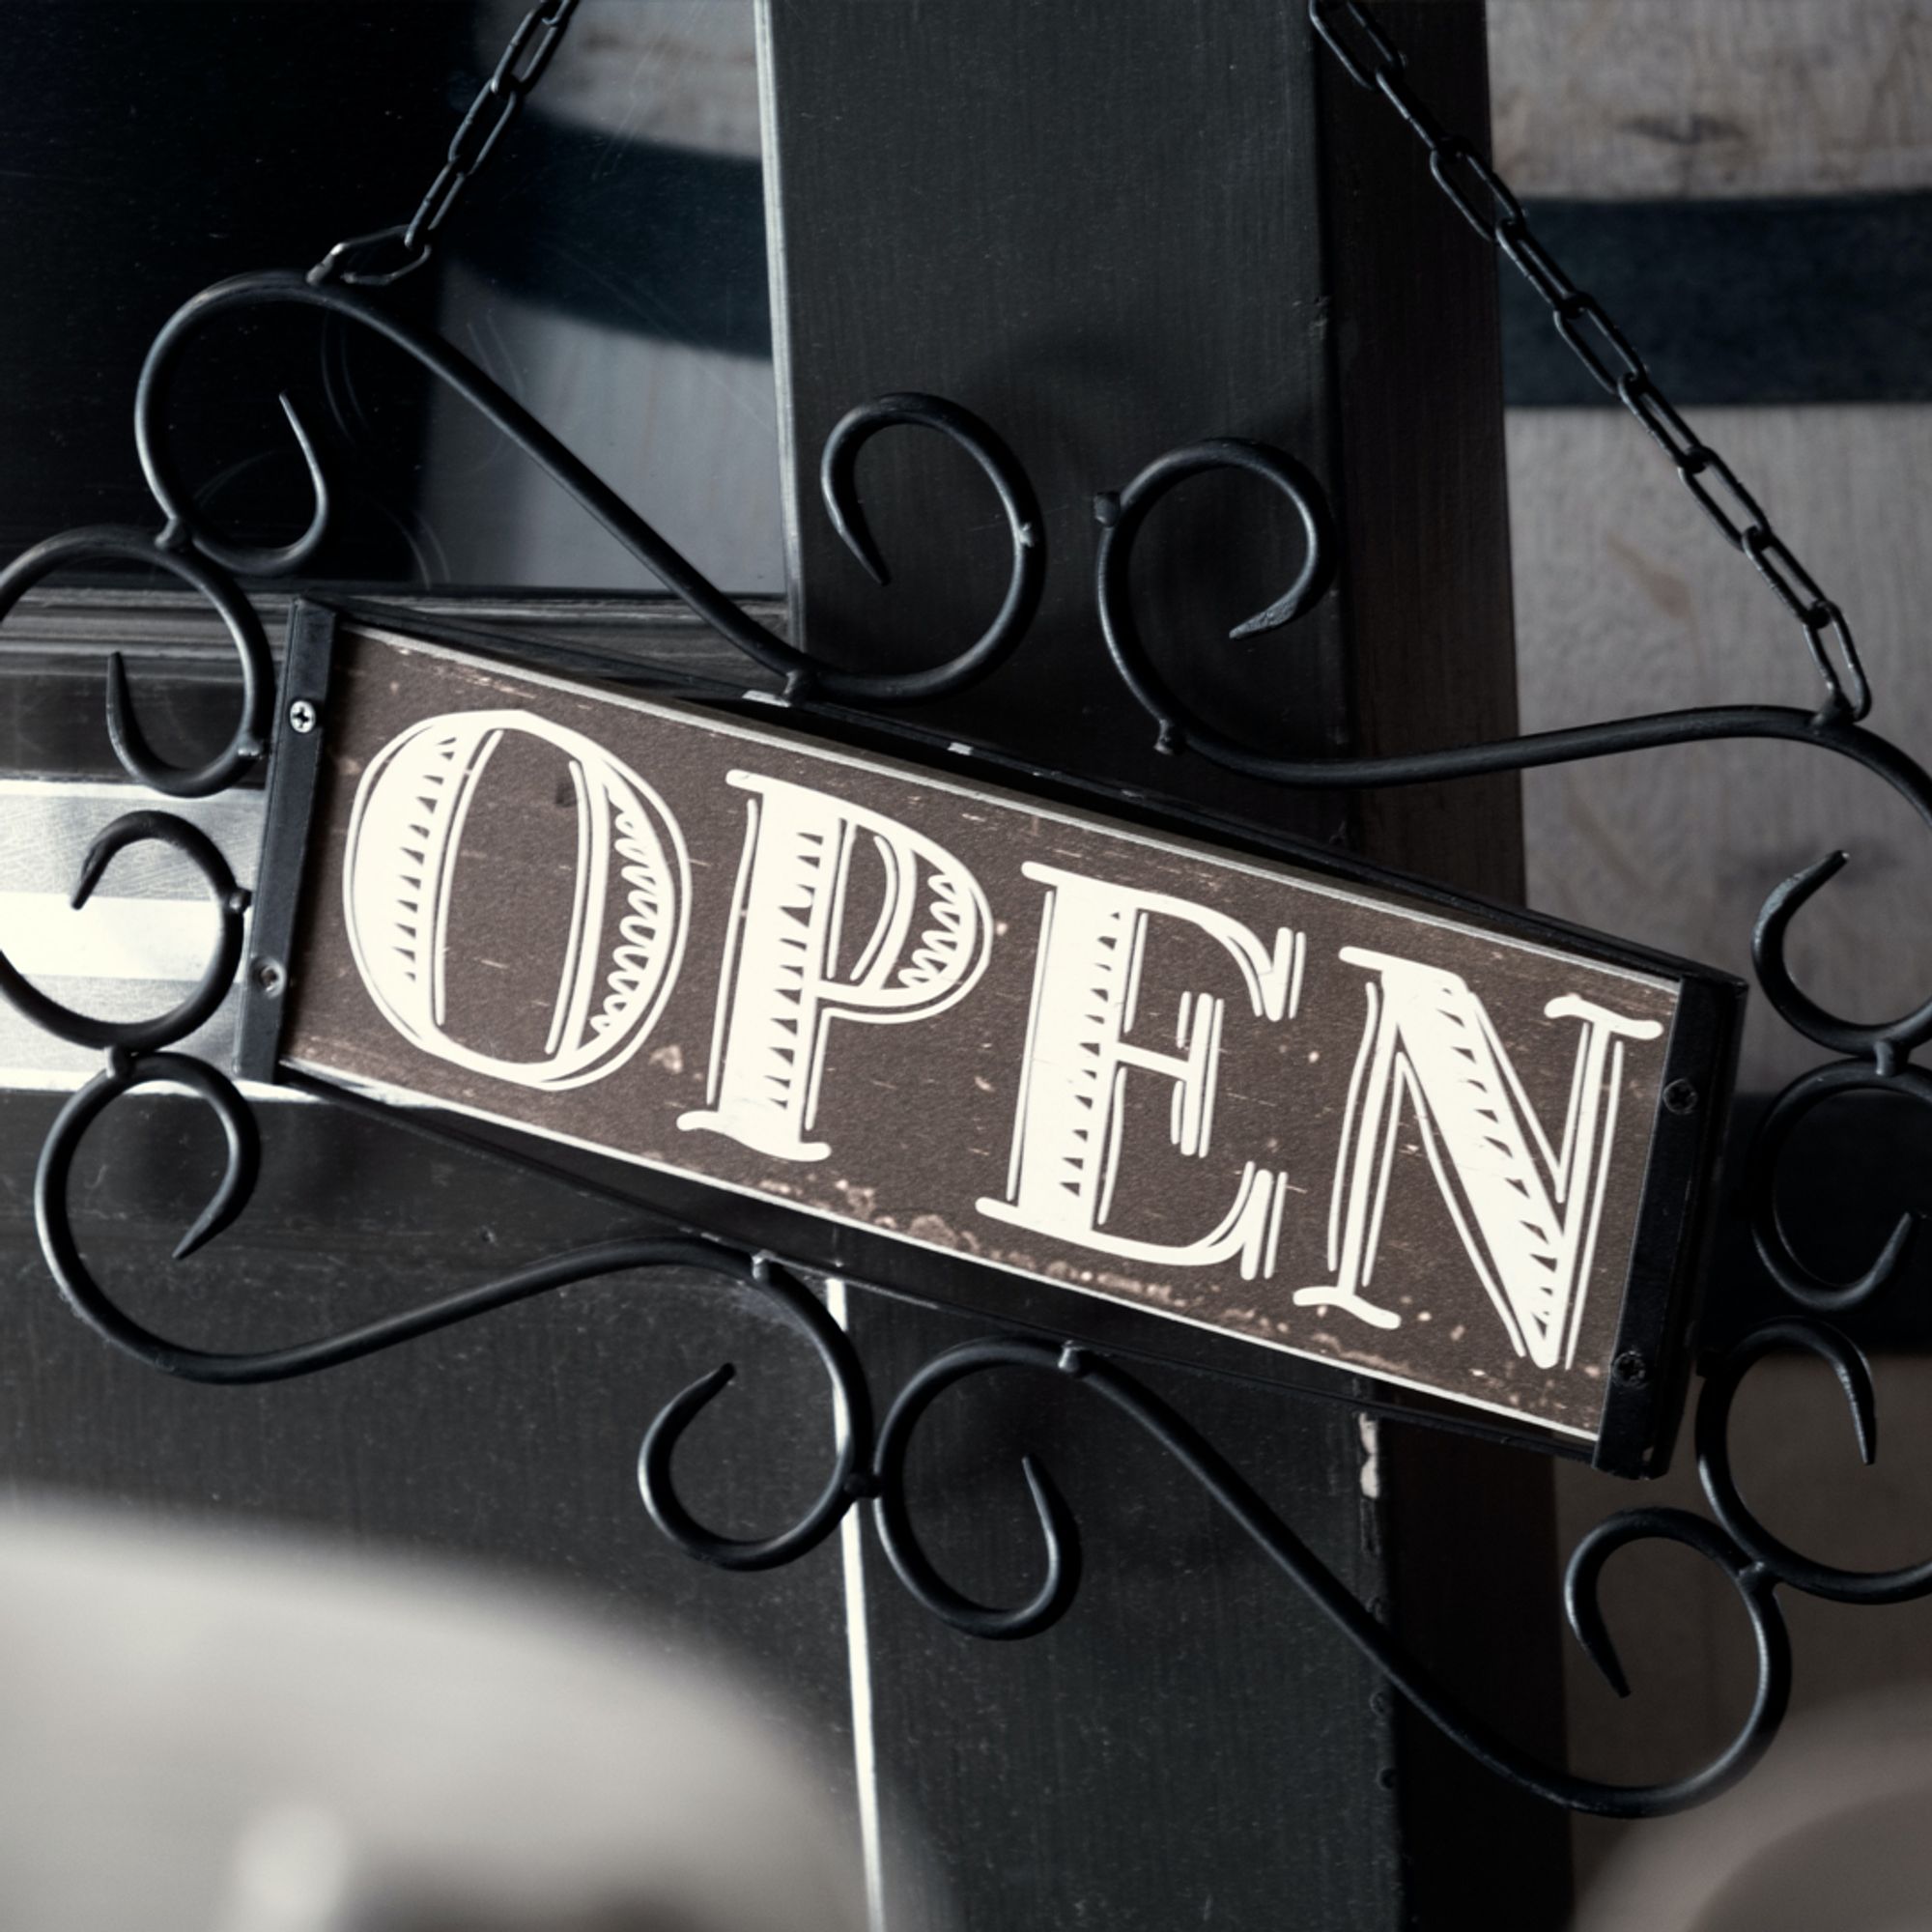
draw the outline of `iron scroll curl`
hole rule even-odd
[[[133,1053],[117,1045],[106,1066],[66,1103],[45,1140],[35,1178],[35,1215],[41,1244],[60,1293],[71,1311],[107,1343],[150,1369],[188,1381],[227,1386],[273,1383],[337,1368],[556,1290],[632,1271],[697,1271],[735,1285],[766,1301],[810,1345],[853,1425],[837,1447],[832,1470],[818,1497],[789,1526],[763,1538],[734,1539],[707,1528],[679,1497],[672,1475],[673,1453],[695,1419],[734,1375],[724,1364],[673,1397],[652,1424],[639,1459],[642,1497],[660,1530],[689,1555],[724,1569],[755,1572],[790,1563],[824,1540],[862,1490],[861,1469],[870,1439],[868,1392],[852,1346],[820,1301],[768,1260],[703,1239],[657,1235],[614,1238],[554,1254],[486,1282],[359,1325],[283,1346],[245,1351],[213,1350],[173,1342],[136,1320],[101,1286],[82,1256],[68,1206],[74,1164],[88,1128],[118,1099],[143,1087],[165,1084],[185,1089],[214,1113],[226,1141],[223,1176],[174,1254],[183,1261],[232,1225],[244,1209],[260,1176],[260,1137],[250,1106],[227,1076],[193,1057],[166,1052]]]
[[[1888,784],[1932,833],[1932,775],[1891,743],[1829,707],[1817,713],[1764,704],[1699,707],[1550,729],[1503,740],[1409,753],[1334,758],[1282,757],[1245,745],[1191,711],[1162,675],[1141,635],[1132,595],[1132,554],[1153,510],[1180,482],[1212,469],[1237,469],[1263,478],[1296,510],[1304,536],[1304,560],[1294,583],[1267,609],[1235,627],[1229,636],[1241,639],[1288,627],[1313,610],[1336,575],[1334,525],[1316,478],[1293,459],[1267,446],[1218,439],[1169,452],[1147,466],[1122,490],[1096,497],[1095,602],[1108,655],[1124,685],[1157,726],[1157,748],[1168,753],[1190,751],[1226,769],[1290,788],[1350,790],[1403,786],[1522,771],[1705,742],[1773,740],[1797,743],[1849,759]],[[1838,852],[1781,882],[1767,898],[1756,924],[1752,954],[1766,997],[1793,1030],[1835,1052],[1872,1053],[1885,1072],[1932,1036],[1932,999],[1898,1020],[1867,1024],[1833,1014],[1801,990],[1785,956],[1786,936],[1797,914],[1847,862]]]
[[[135,403],[135,445],[150,489],[167,521],[159,543],[171,551],[189,545],[221,570],[242,576],[275,577],[312,560],[327,530],[331,497],[316,443],[289,397],[280,398],[314,492],[310,519],[301,535],[279,547],[246,548],[228,544],[207,526],[166,441],[167,398],[182,358],[192,338],[216,318],[266,307],[306,307],[355,324],[390,342],[477,412],[545,472],[706,624],[752,661],[783,679],[787,697],[892,705],[930,699],[978,681],[1012,651],[1031,622],[1044,580],[1046,556],[1042,521],[1026,472],[994,431],[966,409],[939,398],[911,393],[891,394],[853,411],[834,428],[820,468],[824,499],[835,529],[863,568],[881,585],[889,580],[870,536],[856,479],[858,454],[874,436],[894,427],[918,427],[944,437],[970,457],[991,485],[1009,533],[1012,560],[1004,600],[977,640],[942,663],[914,671],[844,670],[806,654],[754,619],[721,590],[509,393],[447,341],[415,327],[352,289],[289,270],[242,274],[213,286],[185,302],[159,330],[142,368]]]
[[[1151,1437],[1359,1652],[1446,1738],[1505,1780],[1565,1808],[1612,1817],[1660,1816],[1689,1808],[1719,1794],[1744,1776],[1771,1745],[1788,1707],[1793,1674],[1788,1635],[1775,1593],[1778,1577],[1718,1525],[1681,1509],[1636,1508],[1599,1522],[1577,1546],[1565,1574],[1564,1598],[1572,1632],[1619,1696],[1630,1689],[1601,1607],[1598,1589],[1607,1564],[1619,1550],[1649,1540],[1675,1543],[1706,1558],[1724,1576],[1750,1621],[1755,1654],[1755,1681],[1749,1712],[1729,1741],[1700,1768],[1675,1778],[1643,1785],[1617,1785],[1543,1764],[1469,1714],[1381,1625],[1245,1479],[1182,1415],[1121,1366],[1088,1350],[1023,1337],[966,1342],[932,1358],[908,1380],[888,1413],[880,1434],[873,1520],[898,1580],[928,1612],[966,1634],[1007,1640],[1035,1634],[1056,1622],[1071,1603],[1081,1571],[1078,1535],[1071,1513],[1044,1470],[1028,1459],[1022,1466],[1043,1543],[1042,1581],[1028,1602],[1005,1610],[975,1603],[945,1579],[918,1541],[906,1500],[906,1463],[917,1424],[942,1393],[969,1378],[1003,1369],[1030,1370],[1091,1389]]]
[[[1790,1320],[1766,1322],[1743,1338],[1708,1375],[1694,1424],[1699,1474],[1715,1516],[1737,1544],[1770,1576],[1808,1595],[1840,1603],[1877,1605],[1909,1602],[1932,1592],[1932,1559],[1883,1571],[1863,1572],[1825,1564],[1804,1554],[1770,1531],[1745,1501],[1730,1460],[1729,1428],[1736,1396],[1752,1368],[1769,1354],[1783,1349],[1810,1354],[1832,1368],[1845,1397],[1861,1461],[1868,1465],[1877,1459],[1877,1404],[1868,1363],[1856,1344],[1833,1326],[1817,1321]]]
[[[0,622],[10,614],[24,595],[58,571],[99,562],[136,563],[169,572],[199,594],[220,617],[237,656],[242,684],[239,719],[226,746],[196,767],[177,767],[159,757],[151,747],[134,712],[125,661],[117,649],[108,658],[106,719],[109,738],[120,763],[135,782],[177,799],[213,796],[233,785],[262,759],[268,746],[274,684],[272,661],[259,618],[245,595],[219,563],[206,560],[174,542],[123,526],[93,526],[63,532],[28,549],[0,573]]]
[[[76,912],[86,905],[114,859],[128,847],[145,842],[159,843],[185,858],[198,873],[217,914],[217,937],[194,988],[168,1012],[144,1020],[106,1020],[76,1012],[39,990],[0,951],[0,996],[33,1025],[66,1042],[86,1047],[133,1052],[156,1048],[186,1037],[211,1020],[233,985],[242,951],[242,920],[251,895],[238,886],[224,856],[202,830],[175,814],[154,810],[139,810],[119,815],[96,837],[83,859],[70,903]]]
[[[1796,1132],[1812,1112],[1850,1094],[1883,1094],[1909,1098],[1920,1106],[1932,1109],[1932,1073],[1909,1065],[1887,1070],[1874,1062],[1848,1059],[1806,1070],[1790,1083],[1772,1104],[1758,1128],[1748,1154],[1745,1192],[1749,1207],[1750,1230],[1759,1261],[1788,1298],[1815,1316],[1842,1316],[1872,1301],[1897,1278],[1913,1251],[1921,1217],[1914,1211],[1901,1211],[1869,1265],[1849,1281],[1834,1281],[1818,1272],[1797,1253],[1779,1207],[1781,1163]]]

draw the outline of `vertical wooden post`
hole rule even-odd
[[[920,714],[966,737],[1296,832],[1500,896],[1520,892],[1520,814],[1511,780],[1367,796],[1287,793],[1152,748],[1153,730],[1106,665],[1092,599],[1093,499],[1175,444],[1228,434],[1280,444],[1322,478],[1345,536],[1337,591],[1295,628],[1236,646],[1227,629],[1284,589],[1299,560],[1290,521],[1233,477],[1193,483],[1148,538],[1146,629],[1178,686],[1211,718],[1270,747],[1372,753],[1511,732],[1516,715],[1492,261],[1431,185],[1424,155],[1384,102],[1349,83],[1289,0],[759,0],[792,621],[807,648],[842,663],[933,660],[972,637],[997,603],[1007,562],[1001,525],[970,466],[910,430],[867,451],[861,485],[895,582],[879,592],[837,542],[817,503],[816,452],[847,407],[891,389],[935,390],[982,414],[1012,446],[1040,495],[1050,564],[1039,619],[1013,661],[979,689]],[[920,1818],[969,1924],[1445,1924],[1475,1896],[1503,1923],[1555,1923],[1568,1904],[1563,1820],[1514,1797],[1390,1707],[1378,1679],[1170,1469],[1074,1396],[997,1421],[966,1401],[938,1427],[929,1520],[961,1585],[1011,1598],[1027,1586],[1024,1522],[980,1446],[1019,1431],[1074,1497],[1090,1551],[1088,1587],[1065,1624],[1030,1645],[974,1646],[922,1618],[872,1555],[861,1576],[871,1743],[886,1814],[882,1880],[892,1926],[922,1924],[890,1831],[895,1804]],[[1161,1385],[1248,1468],[1308,1539],[1498,1724],[1548,1749],[1561,1748],[1556,1593],[1546,1464],[1405,1428],[1371,1438],[1349,1412],[1173,1374]],[[1403,0],[1379,10],[1447,125],[1487,136],[1484,22],[1480,0]],[[970,1324],[858,1294],[849,1315],[884,1388]]]

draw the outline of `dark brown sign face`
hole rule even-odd
[[[338,637],[283,1057],[308,1069],[435,1101],[877,1232],[1590,1438],[1600,1427],[1682,984],[1447,914],[1425,899],[1122,825],[667,701],[642,701],[368,631]]]

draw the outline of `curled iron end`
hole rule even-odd
[[[176,767],[160,759],[149,745],[135,718],[125,663],[117,651],[108,660],[107,728],[120,762],[136,782],[174,797],[204,797],[226,788],[262,755],[267,740],[273,684],[270,655],[258,617],[237,585],[218,567],[189,554],[166,549],[144,532],[117,526],[96,526],[65,532],[29,549],[0,574],[0,620],[27,591],[61,569],[103,561],[135,563],[167,571],[203,596],[222,619],[236,652],[242,674],[241,715],[228,746],[198,767]]]
[[[1011,564],[1006,597],[986,629],[974,643],[938,666],[910,672],[859,672],[815,666],[815,684],[831,698],[901,703],[939,696],[984,676],[1015,647],[1033,619],[1044,582],[1045,550],[1039,510],[1024,469],[998,435],[973,412],[938,397],[912,391],[885,395],[852,410],[833,428],[822,452],[820,470],[822,496],[835,531],[869,578],[882,588],[891,582],[890,571],[870,530],[857,482],[858,457],[874,437],[893,427],[909,426],[934,430],[969,456],[991,483],[1007,523],[1011,546]]]
[[[1750,1151],[1746,1184],[1753,1241],[1760,1260],[1783,1292],[1801,1306],[1825,1316],[1847,1312],[1872,1299],[1898,1278],[1912,1253],[1922,1215],[1909,1208],[1898,1215],[1874,1260],[1853,1279],[1838,1282],[1819,1273],[1795,1251],[1779,1206],[1781,1168],[1786,1151],[1801,1122],[1813,1111],[1835,1097],[1858,1092],[1902,1096],[1932,1107],[1932,1082],[1922,1070],[1909,1066],[1888,1074],[1869,1062],[1851,1060],[1810,1069],[1785,1087],[1760,1123]]]
[[[1095,558],[1095,596],[1108,651],[1132,694],[1165,732],[1198,731],[1161,677],[1142,640],[1132,606],[1131,566],[1133,549],[1151,510],[1173,490],[1192,477],[1217,470],[1236,469],[1261,478],[1290,501],[1299,518],[1304,545],[1303,562],[1294,581],[1278,599],[1230,630],[1231,639],[1241,639],[1292,624],[1315,607],[1333,582],[1338,547],[1332,516],[1321,485],[1304,466],[1271,446],[1235,439],[1213,439],[1177,448],[1152,461],[1119,494],[1109,494]]]
[[[1616,1697],[1629,1698],[1631,1687],[1593,1587],[1586,1596],[1575,1596],[1566,1589],[1566,1608],[1573,1632],[1583,1650]]]
[[[1839,1331],[1819,1321],[1775,1321],[1749,1333],[1729,1352],[1708,1379],[1698,1407],[1695,1432],[1699,1473],[1713,1510],[1730,1535],[1767,1574],[1805,1593],[1833,1601],[1868,1604],[1900,1603],[1932,1594],[1932,1560],[1883,1571],[1856,1571],[1821,1563],[1805,1556],[1767,1529],[1744,1500],[1731,1463],[1728,1430],[1735,1395],[1752,1365],[1776,1349],[1791,1349],[1809,1353],[1832,1366],[1846,1399],[1861,1462],[1870,1464],[1877,1455],[1876,1399],[1868,1364],[1859,1347]]]
[[[1571,1776],[1545,1780],[1539,1788],[1577,1808],[1609,1816],[1637,1817],[1674,1814],[1710,1799],[1738,1782],[1768,1750],[1789,1708],[1793,1665],[1788,1634],[1776,1594],[1776,1578],[1750,1559],[1719,1526],[1684,1510],[1644,1506],[1623,1512],[1597,1524],[1577,1546],[1565,1576],[1565,1602],[1573,1632],[1612,1690],[1621,1697],[1632,1689],[1602,1611],[1599,1593],[1604,1569],[1616,1552],[1642,1540],[1676,1543],[1708,1559],[1725,1577],[1749,1620],[1756,1653],[1756,1678],[1751,1709],[1722,1750],[1692,1773],[1667,1781],[1642,1786],[1615,1786]]]
[[[185,1037],[212,1018],[234,982],[242,951],[242,914],[248,902],[219,850],[200,829],[169,812],[144,809],[117,817],[96,838],[84,858],[71,900],[76,910],[85,906],[114,858],[129,845],[152,841],[169,846],[192,863],[215,906],[219,923],[217,939],[194,989],[173,1009],[151,1019],[128,1021],[106,1020],[71,1010],[35,987],[0,952],[0,997],[37,1027],[73,1045],[133,1053],[147,1053]]]
[[[212,1088],[203,1094],[213,1105],[223,1126],[227,1154],[222,1176],[198,1216],[174,1246],[170,1258],[177,1263],[186,1260],[228,1229],[246,1208],[259,1177],[260,1146],[253,1117],[232,1086],[225,1093]]]
[[[1881,1073],[1893,1073],[1912,1051],[1932,1036],[1932,998],[1903,1016],[1887,1022],[1865,1023],[1845,1020],[1824,1009],[1796,984],[1784,952],[1790,923],[1808,901],[1848,864],[1849,854],[1841,850],[1827,856],[1782,882],[1765,900],[1751,937],[1753,964],[1766,997],[1784,1020],[1804,1036],[1836,1053],[1873,1058]]]
[[[1621,1698],[1631,1695],[1631,1685],[1601,1605],[1601,1581],[1607,1564],[1619,1550],[1643,1541],[1665,1541],[1688,1548],[1716,1564],[1729,1578],[1750,1616],[1763,1659],[1782,1662],[1781,1690],[1776,1670],[1761,1676],[1760,1702],[1769,1696],[1781,1716],[1782,1699],[1788,1695],[1789,1657],[1774,1597],[1753,1574],[1749,1559],[1721,1528],[1690,1512],[1666,1507],[1641,1507],[1618,1513],[1595,1525],[1574,1548],[1564,1578],[1565,1610],[1574,1634],[1611,1690]]]
[[[739,1263],[720,1252],[709,1256],[700,1265],[735,1280],[773,1302],[811,1341],[833,1383],[846,1420],[832,1473],[816,1500],[795,1523],[769,1538],[743,1539],[721,1535],[702,1524],[677,1495],[672,1465],[679,1443],[695,1420],[735,1378],[733,1364],[721,1365],[686,1387],[660,1411],[644,1436],[638,1459],[638,1481],[647,1510],[662,1533],[688,1555],[723,1569],[750,1572],[779,1567],[805,1553],[830,1533],[864,1490],[863,1469],[870,1451],[869,1400],[857,1360],[841,1328],[816,1298],[765,1261]]]
[[[151,1366],[175,1374],[190,1373],[197,1352],[175,1349],[133,1321],[100,1290],[80,1255],[69,1210],[68,1197],[74,1159],[88,1127],[115,1100],[137,1088],[163,1083],[184,1087],[213,1109],[223,1131],[226,1151],[223,1172],[206,1206],[173,1250],[176,1260],[185,1259],[226,1230],[246,1208],[260,1174],[260,1142],[252,1112],[231,1081],[202,1061],[172,1053],[131,1054],[117,1050],[106,1068],[73,1095],[60,1112],[43,1148],[35,1181],[35,1211],[41,1244],[59,1290],[70,1307],[108,1341]]]
[[[295,571],[312,558],[325,537],[331,509],[329,489],[315,441],[291,398],[282,392],[277,399],[291,429],[309,483],[313,502],[306,529],[291,543],[277,546],[249,547],[225,543],[206,526],[193,494],[166,447],[167,400],[173,377],[188,338],[217,313],[240,305],[236,289],[279,282],[280,277],[243,277],[203,292],[179,308],[156,335],[144,361],[136,390],[134,428],[137,454],[150,489],[166,521],[160,544],[168,553],[185,554],[187,546],[223,570],[242,577],[273,577]]]
[[[1009,1608],[984,1605],[959,1591],[943,1577],[923,1549],[913,1527],[906,1493],[906,1460],[918,1422],[943,1390],[975,1374],[1002,1367],[1026,1367],[1063,1373],[1063,1350],[1048,1344],[1018,1339],[964,1343],[933,1358],[902,1388],[880,1431],[876,1466],[879,1491],[872,1509],[881,1543],[902,1586],[929,1612],[960,1632],[986,1640],[1013,1640],[1039,1634],[1063,1617],[1077,1592],[1082,1560],[1075,1519],[1045,1469],[1031,1456],[1022,1457],[1021,1466],[1044,1553],[1041,1581],[1027,1600]]]
[[[825,448],[821,472],[822,492],[832,526],[842,543],[875,585],[887,588],[891,580],[889,568],[871,533],[856,485],[856,444],[849,442],[841,449],[838,440],[843,422],[834,432]]]

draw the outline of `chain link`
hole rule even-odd
[[[450,143],[442,165],[410,221],[336,243],[307,276],[316,285],[337,280],[354,286],[387,287],[423,266],[433,253],[433,237],[452,211],[469,182],[479,172],[543,75],[578,6],[580,0],[542,0],[527,13],[511,36],[493,71],[467,110]]]
[[[1308,0],[1308,18],[1350,80],[1381,96],[1424,145],[1435,184],[1473,229],[1510,264],[1547,305],[1555,328],[1600,388],[1622,404],[1651,433],[1698,504],[1730,545],[1743,553],[1800,626],[1828,695],[1820,720],[1860,721],[1871,707],[1870,688],[1844,614],[1792,552],[1759,504],[1720,455],[1694,433],[1659,387],[1639,353],[1596,298],[1579,289],[1534,233],[1519,198],[1466,136],[1446,131],[1407,84],[1405,55],[1359,0]]]

